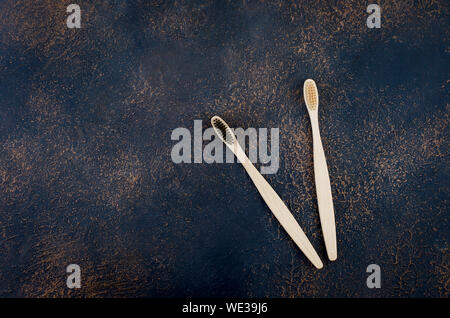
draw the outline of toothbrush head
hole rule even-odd
[[[235,135],[231,129],[223,119],[217,116],[213,116],[211,119],[211,123],[216,133],[223,142],[230,146],[237,142],[236,139]]]
[[[318,92],[316,84],[313,79],[307,79],[304,83],[303,92],[304,90],[304,99],[307,107],[310,111],[314,111],[318,109],[319,99]]]

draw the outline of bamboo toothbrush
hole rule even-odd
[[[266,203],[280,223],[301,250],[316,268],[321,269],[323,266],[322,262],[308,239],[289,210],[278,195],[254,166],[250,161],[236,139],[234,133],[224,120],[217,116],[211,117],[211,123],[217,135],[236,156],[242,164]]]
[[[328,169],[320,135],[318,119],[318,112],[319,98],[316,83],[311,79],[307,79],[304,84],[304,98],[308,111],[312,127],[313,145],[314,171],[317,199],[321,225],[328,257],[332,261],[337,260],[337,251],[336,234],[334,210],[330,183]]]

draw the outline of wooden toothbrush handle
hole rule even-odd
[[[241,162],[266,203],[279,222],[300,249],[315,267],[319,269],[323,267],[322,261],[294,217],[281,199],[265,179],[248,159],[242,149],[239,149],[237,155],[240,162]]]
[[[311,118],[313,138],[313,148],[314,170],[315,183],[316,189],[319,213],[321,225],[328,257],[332,261],[337,260],[337,250],[336,233],[335,220],[332,196],[329,175],[325,156],[321,140],[319,129],[318,118],[315,116]]]

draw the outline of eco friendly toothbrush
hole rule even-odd
[[[313,145],[314,173],[317,197],[320,220],[326,248],[329,260],[333,261],[337,259],[337,251],[336,234],[334,210],[330,183],[327,165],[319,131],[318,114],[319,97],[317,87],[315,83],[312,79],[307,79],[304,83],[304,98],[308,111],[312,127]]]
[[[322,262],[308,239],[289,210],[277,194],[249,160],[244,151],[239,144],[233,132],[223,119],[217,116],[211,117],[211,123],[217,135],[236,156],[242,164],[266,203],[280,223],[301,250],[317,269],[321,269],[323,266]]]

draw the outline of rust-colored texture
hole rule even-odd
[[[68,29],[66,7],[74,0],[5,0],[0,2],[0,296],[5,297],[193,297],[406,297],[450,297],[449,245],[448,69],[449,1],[380,1],[382,23],[380,30],[366,27],[366,1],[80,1],[82,29]],[[280,128],[280,166],[278,172],[266,177],[291,210],[324,261],[324,269],[316,271],[279,225],[240,165],[234,164],[176,164],[171,161],[172,131],[179,126],[193,131],[194,120],[203,120],[204,130],[213,114],[221,116],[231,127]],[[328,262],[320,228],[313,177],[311,128],[302,94],[303,80],[313,78],[319,89],[319,112],[322,138],[329,168],[336,212],[338,260]],[[66,265],[79,264],[82,272],[82,289],[66,288]],[[381,266],[381,289],[368,289],[366,267],[372,263]]]

